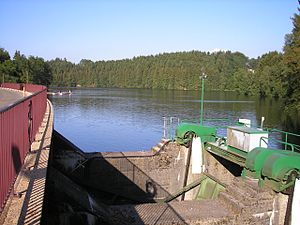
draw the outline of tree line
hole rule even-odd
[[[27,83],[42,84],[47,86],[51,84],[53,75],[52,70],[48,62],[46,62],[43,58],[39,57],[29,56],[28,58],[24,55],[17,51],[15,53],[13,58],[11,60],[9,53],[4,49],[0,47],[0,78],[2,83],[7,82]]]
[[[47,61],[39,57],[30,56],[27,58],[18,51],[15,54],[12,59],[4,48],[0,48],[0,80],[2,77],[2,82],[18,82],[42,84],[47,85],[73,87],[71,86],[94,87],[142,88],[161,89],[198,90],[202,87],[199,76],[203,73],[208,74],[205,84],[206,90],[235,91],[247,95],[259,95],[263,97],[269,96],[274,97],[284,97],[287,103],[300,111],[300,22],[299,15],[295,14],[293,18],[293,23],[294,27],[291,34],[286,35],[283,49],[283,53],[275,51],[267,53],[255,59],[251,59],[239,52],[223,51],[213,53],[197,51],[170,53],[165,53],[156,55],[135,57],[131,59],[104,61],[98,61],[94,62],[90,60],[84,59],[77,64],[70,62],[65,59],[61,59],[57,58],[53,60]]]
[[[204,72],[207,76],[205,83],[206,90],[235,91],[248,95],[255,95],[279,97],[283,97],[286,91],[282,75],[284,70],[283,54],[276,52],[270,52],[256,59],[250,59],[243,54],[238,52],[220,52],[212,53],[206,52],[193,51],[189,52],[166,53],[153,56],[145,56],[122,60],[112,61],[103,61],[93,62],[89,60],[81,60],[79,64],[73,64],[65,60],[59,59],[51,60],[49,63],[53,73],[53,85],[62,86],[73,86],[75,85],[93,87],[143,88],[160,89],[195,90],[199,90],[201,87],[200,77]]]

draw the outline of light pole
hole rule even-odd
[[[207,76],[204,71],[203,73],[202,71],[202,75],[199,76],[199,77],[201,80],[201,100],[200,104],[201,102],[200,109],[200,124],[202,127],[203,123],[203,113],[204,97],[204,79],[208,77]]]

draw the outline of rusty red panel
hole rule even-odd
[[[28,85],[28,90],[36,93],[31,96],[26,98],[22,101],[7,110],[3,109],[0,113],[0,212],[2,211],[8,197],[12,190],[13,185],[18,173],[22,167],[24,159],[30,148],[30,144],[33,140],[43,119],[46,108],[47,96],[47,91],[46,87],[37,85]],[[15,84],[2,84],[3,87],[18,89],[23,88],[23,85]]]

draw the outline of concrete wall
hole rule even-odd
[[[126,152],[122,153],[116,152],[92,155],[90,160],[84,164],[84,171],[78,170],[77,175],[76,172],[71,173],[82,181],[86,185],[104,191],[129,198],[136,201],[147,202],[153,199],[162,199],[175,192],[183,188],[188,160],[187,160],[189,149],[183,146],[180,146],[174,143],[168,143],[165,148],[156,155],[152,152]],[[222,183],[229,185],[235,177],[225,166],[216,158],[204,150],[203,154],[204,164],[204,172],[211,174]],[[192,160],[188,168],[188,179],[186,185],[188,185],[201,177],[200,173],[192,174]],[[185,194],[185,200],[194,200],[198,192],[198,186]],[[65,159],[74,164],[72,159],[69,156]],[[71,164],[65,162],[66,165]],[[181,200],[180,196],[177,200]]]
[[[156,155],[151,152],[123,153],[121,156],[120,153],[111,153],[103,157],[98,157],[91,160],[86,167],[87,181],[89,185],[106,191],[111,192],[137,200],[142,201],[147,201],[151,199],[161,199],[166,197],[171,193],[173,193],[182,187],[185,168],[186,155],[187,149],[184,147],[173,144],[168,144],[163,151]],[[101,178],[101,182],[99,182],[99,178]]]
[[[202,173],[192,174],[192,160],[187,168],[188,161],[189,149],[174,143],[169,143],[157,154],[151,151],[145,152],[125,152],[103,153],[76,153],[70,149],[67,151],[57,149],[53,158],[54,163],[52,165],[69,179],[88,193],[95,197],[96,201],[106,205],[101,208],[112,207],[118,207],[124,210],[128,208],[134,208],[136,214],[139,210],[135,208],[146,206],[142,214],[148,215],[147,209],[151,208],[156,209],[162,206],[161,204],[138,204],[154,202],[152,200],[162,199],[179,190],[184,186],[184,178],[188,167],[188,176],[187,185],[200,178]],[[225,212],[226,220],[230,224],[283,224],[286,216],[287,196],[272,192],[274,191],[260,189],[255,181],[250,180],[245,180],[239,177],[242,168],[204,150],[203,153],[203,172],[208,173],[221,183],[226,186],[226,190],[220,193],[218,199],[213,200],[185,201],[186,205],[192,207],[195,202],[198,204],[203,203],[203,205],[210,203],[220,206],[207,210],[204,216],[208,221],[214,213]],[[199,188],[197,187],[185,194],[184,200],[194,200],[198,192]],[[64,181],[56,190],[66,189],[65,192],[69,192],[69,188],[65,188]],[[108,200],[100,197],[99,193],[107,193]],[[88,205],[85,199],[79,199],[78,202],[82,202]],[[57,182],[58,179],[54,176],[53,182]],[[169,202],[165,205],[169,208]],[[199,215],[196,212],[195,219]],[[182,199],[178,196],[177,201]],[[182,214],[188,213],[188,210]],[[209,222],[206,224],[214,224]]]

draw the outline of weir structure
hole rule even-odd
[[[17,84],[5,84],[1,86],[26,93],[24,97],[1,111],[0,126],[1,157],[0,162],[1,205],[0,224],[91,224],[130,225],[155,224],[186,224],[241,224],[262,225],[289,224],[293,193],[286,194],[264,186],[259,186],[256,179],[241,176],[246,163],[246,157],[233,151],[224,151],[223,140],[215,143],[215,129],[195,130],[194,134],[187,135],[176,133],[177,141],[164,139],[150,150],[130,152],[103,152],[85,153],[53,129],[53,111],[51,103],[47,99],[46,87],[40,86]],[[186,130],[192,127],[180,126]],[[197,132],[199,137],[194,137]]]
[[[136,225],[149,224],[248,224],[270,224],[289,224],[289,196],[266,188],[259,187],[254,179],[242,179],[241,174],[243,167],[204,149],[201,167],[200,171],[193,167],[198,167],[198,162],[194,160],[192,147],[186,147],[169,140],[164,140],[150,151],[124,152],[106,152],[84,153],[58,133],[54,132],[52,140],[51,154],[49,164],[47,182],[47,191],[44,203],[45,204],[43,220],[43,224],[132,224]]]

